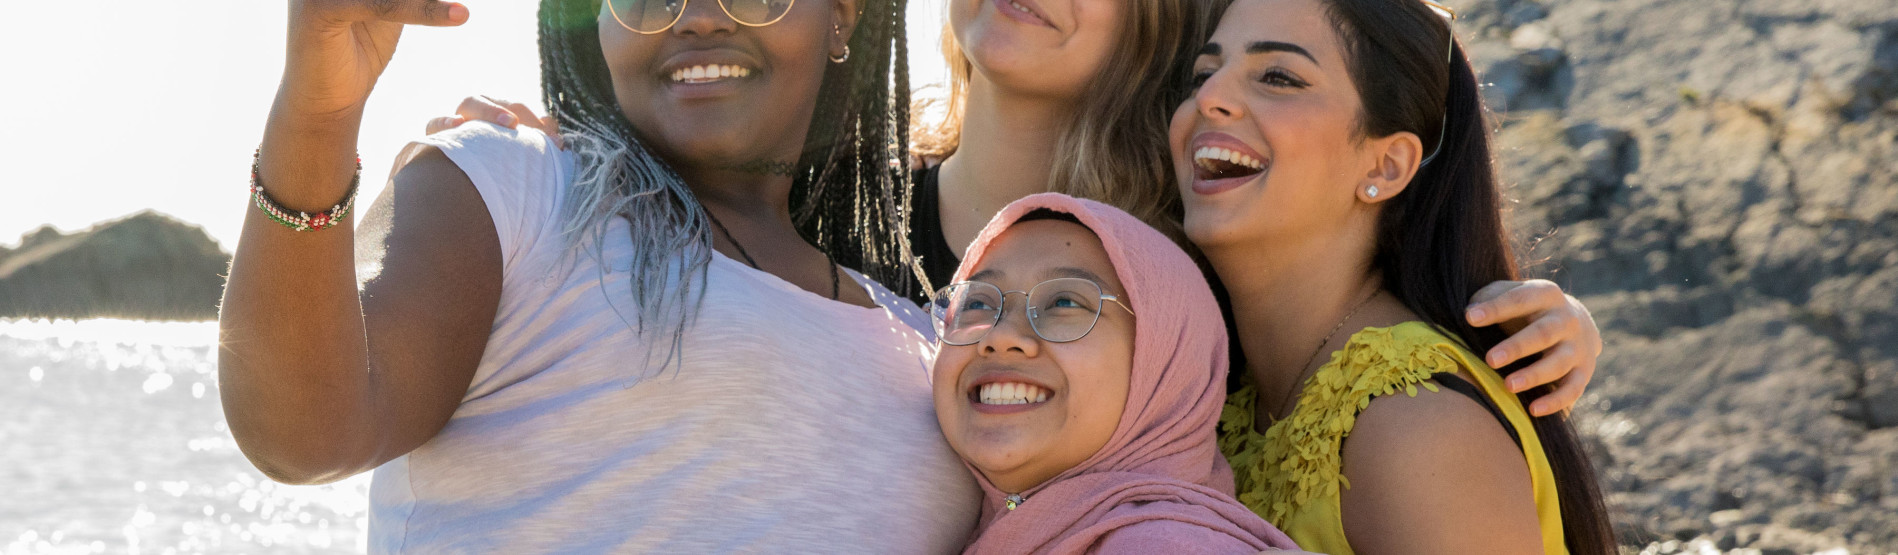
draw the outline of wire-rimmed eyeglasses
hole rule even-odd
[[[1089,279],[1069,277],[1045,280],[1026,291],[1005,291],[992,284],[976,281],[957,282],[939,290],[930,308],[938,336],[944,344],[958,346],[971,345],[981,340],[1000,322],[1006,311],[1006,297],[1012,293],[1026,296],[1025,314],[1035,334],[1045,340],[1057,343],[1073,342],[1086,336],[1096,326],[1105,303],[1114,303],[1133,315],[1133,310],[1116,296],[1104,293],[1099,284]]]
[[[641,34],[656,34],[666,31],[681,19],[689,0],[605,0],[605,8],[619,24],[630,31]],[[796,0],[713,0],[736,22],[746,26],[759,27],[776,23],[787,13]]]

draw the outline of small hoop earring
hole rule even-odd
[[[836,64],[841,64],[848,60],[850,54],[850,50],[847,44],[845,44],[843,54],[839,56],[829,56],[829,61]],[[841,38],[841,29],[839,24],[833,24],[833,34]]]
[[[1365,192],[1368,197],[1373,199],[1377,198],[1380,192],[1377,186],[1373,185],[1368,186]]]

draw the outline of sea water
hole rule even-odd
[[[324,486],[287,486],[266,479],[238,451],[221,411],[216,374],[216,323],[162,323],[101,320],[62,322],[0,320],[0,554],[79,553],[360,553],[364,552],[368,474]]]

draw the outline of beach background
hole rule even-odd
[[[1898,553],[1898,0],[1459,0],[1457,26],[1499,112],[1498,153],[1533,273],[1562,283],[1594,311],[1607,339],[1600,372],[1574,415],[1596,460],[1626,553]],[[209,0],[112,4],[17,2],[0,5],[0,106],[11,106],[0,142],[0,239],[0,270],[0,492],[0,553],[361,553],[367,476],[322,486],[283,486],[265,479],[236,451],[218,405],[214,316],[221,274],[246,209],[245,174],[281,71],[285,20],[283,2]],[[479,93],[538,105],[533,1],[468,0],[473,20],[456,29],[410,28],[369,105],[361,141],[367,198],[378,193],[394,152],[466,96]],[[921,85],[945,78],[937,47],[943,5],[932,0],[910,6],[912,82]]]

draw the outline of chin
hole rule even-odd
[[[1222,203],[1202,199],[1186,201],[1183,232],[1190,241],[1204,251],[1210,251],[1247,240],[1255,232],[1252,228],[1257,219],[1270,216],[1246,214]]]

